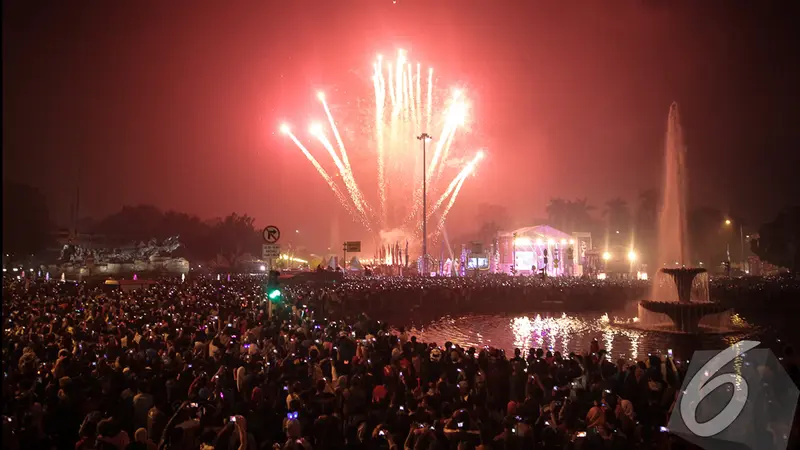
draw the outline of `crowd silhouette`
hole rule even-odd
[[[11,449],[229,449],[252,450],[268,448],[301,449],[586,448],[693,448],[664,431],[686,368],[666,357],[653,356],[634,362],[610,360],[596,340],[582,353],[562,354],[541,349],[517,349],[511,355],[498,348],[463,348],[448,342],[421,342],[404,330],[359,313],[369,303],[386,306],[414,294],[416,302],[469,302],[468,296],[487,297],[505,295],[576,295],[582,290],[596,296],[646,287],[639,282],[583,280],[349,279],[333,287],[303,285],[285,286],[281,303],[268,310],[260,277],[235,277],[229,281],[198,277],[186,282],[163,280],[149,289],[127,292],[88,284],[36,281],[29,284],[8,276],[3,283],[3,447]],[[782,356],[787,369],[796,376],[797,363],[790,347]]]

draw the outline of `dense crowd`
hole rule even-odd
[[[322,292],[313,284],[298,285],[298,293],[316,307],[336,316],[343,312],[365,312],[372,316],[404,321],[415,320],[425,321],[458,311],[493,314],[497,312],[497,302],[502,301],[503,311],[509,313],[527,312],[544,307],[555,308],[565,311],[600,311],[619,310],[633,302],[649,297],[651,283],[645,280],[629,279],[610,279],[601,280],[590,278],[487,275],[479,277],[441,277],[437,278],[397,277],[349,278]],[[780,303],[791,306],[800,294],[800,279],[791,277],[753,277],[745,278],[711,277],[708,288],[710,297],[742,310],[751,309],[753,304]]]
[[[609,360],[596,341],[583,353],[564,355],[544,349],[519,349],[508,355],[498,348],[462,348],[449,342],[426,343],[362,314],[348,317],[347,297],[422,290],[428,301],[449,291],[451,296],[488,295],[519,281],[492,281],[397,279],[346,281],[335,287],[287,286],[280,306],[268,311],[260,279],[247,277],[224,281],[199,278],[185,283],[164,281],[147,290],[126,292],[79,283],[39,282],[25,283],[9,277],[3,280],[3,447],[11,449],[149,449],[376,449],[503,448],[690,448],[663,429],[676,397],[685,368],[668,358],[655,357],[632,363]],[[558,289],[558,281],[530,282],[530,289]],[[329,320],[321,306],[327,303],[343,320]],[[798,370],[790,348],[783,359],[790,371]],[[585,281],[583,288],[595,293],[599,286],[626,287]]]

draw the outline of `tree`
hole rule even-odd
[[[44,250],[52,243],[52,237],[50,233],[52,226],[46,200],[43,194],[37,189],[27,185],[13,182],[3,182],[3,252],[19,258],[27,258]]]
[[[589,230],[592,229],[594,224],[590,213],[596,208],[588,203],[588,199],[584,197],[567,203],[568,219],[568,228],[565,230],[570,232],[575,231]]]
[[[637,210],[637,234],[654,233],[657,227],[658,215],[658,211],[660,200],[660,195],[658,189],[652,188],[640,192],[639,197],[639,202]]]
[[[546,208],[546,212],[551,226],[561,229],[565,228],[569,220],[569,211],[568,202],[562,198],[556,197],[557,198],[552,198]]]
[[[476,216],[476,223],[482,223],[476,234],[476,240],[485,244],[491,243],[499,231],[506,229],[511,225],[510,217],[507,208],[504,206],[484,203],[478,206],[478,212]]]
[[[619,197],[615,197],[606,202],[602,215],[605,221],[607,240],[610,244],[614,240],[622,239],[630,233],[631,220],[631,216],[629,211],[627,202],[623,199]],[[622,233],[618,237],[617,232]]]
[[[110,215],[101,220],[92,231],[96,233],[111,237],[117,237],[121,240],[126,241],[147,241],[152,238],[164,238],[169,236],[158,236],[159,232],[164,232],[161,226],[164,220],[164,214],[156,207],[152,205],[138,205],[136,206],[125,206],[118,212]]]
[[[795,273],[800,267],[800,206],[793,206],[782,211],[775,220],[764,225],[759,229],[758,238],[751,241],[751,249],[760,259],[776,266],[787,268]]]
[[[657,226],[660,200],[660,193],[658,189],[652,188],[640,191],[636,209],[635,226],[635,246],[643,256],[643,262],[653,263],[660,266],[654,259],[657,252]]]
[[[707,264],[717,264],[726,259],[726,244],[723,227],[725,216],[720,210],[710,207],[699,207],[691,210],[688,215],[687,224],[691,254],[692,253],[691,257],[696,261],[701,261]]]
[[[229,264],[232,269],[236,270],[250,257],[254,254],[257,254],[260,246],[260,237],[259,233],[254,226],[254,218],[244,215],[239,215],[235,212],[223,218],[219,218],[214,221],[210,236],[210,240],[217,249],[218,257],[224,258]]]

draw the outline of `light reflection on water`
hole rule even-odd
[[[681,359],[689,358],[695,349],[721,349],[744,337],[714,335],[696,336],[676,335],[622,328],[610,324],[614,322],[634,322],[634,316],[611,313],[611,321],[608,314],[584,313],[574,314],[530,313],[516,316],[494,315],[467,315],[456,317],[447,316],[423,326],[412,328],[410,333],[425,342],[436,342],[439,346],[448,341],[467,347],[471,346],[478,347],[489,346],[503,349],[509,354],[513,354],[514,347],[527,351],[530,347],[558,351],[564,354],[571,352],[581,353],[587,351],[592,340],[597,338],[601,347],[606,349],[610,358],[640,359],[649,354],[666,354],[668,349],[674,349],[675,357]]]

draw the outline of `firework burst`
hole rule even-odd
[[[317,121],[309,126],[309,133],[329,155],[341,180],[343,189],[309,151],[286,123],[281,126],[281,132],[288,136],[315,168],[350,215],[373,233],[383,230],[398,229],[409,231],[416,237],[421,233],[422,187],[423,176],[427,182],[429,197],[428,220],[438,217],[438,225],[428,232],[436,236],[442,228],[463,184],[484,156],[484,151],[478,151],[466,158],[455,143],[457,132],[464,129],[468,118],[469,103],[462,89],[443,91],[436,88],[433,67],[423,71],[420,62],[414,65],[407,60],[406,53],[400,50],[394,60],[385,62],[380,54],[373,63],[371,78],[374,92],[373,112],[369,114],[370,141],[356,148],[356,154],[364,147],[375,155],[377,190],[373,208],[359,186],[348,156],[348,150],[324,94],[320,92],[317,97],[327,118],[327,127]],[[429,142],[426,168],[423,174],[422,152],[416,137],[424,132],[432,133],[435,142]],[[447,183],[448,169],[460,165],[458,173]],[[460,160],[468,160],[466,164],[453,164]]]

